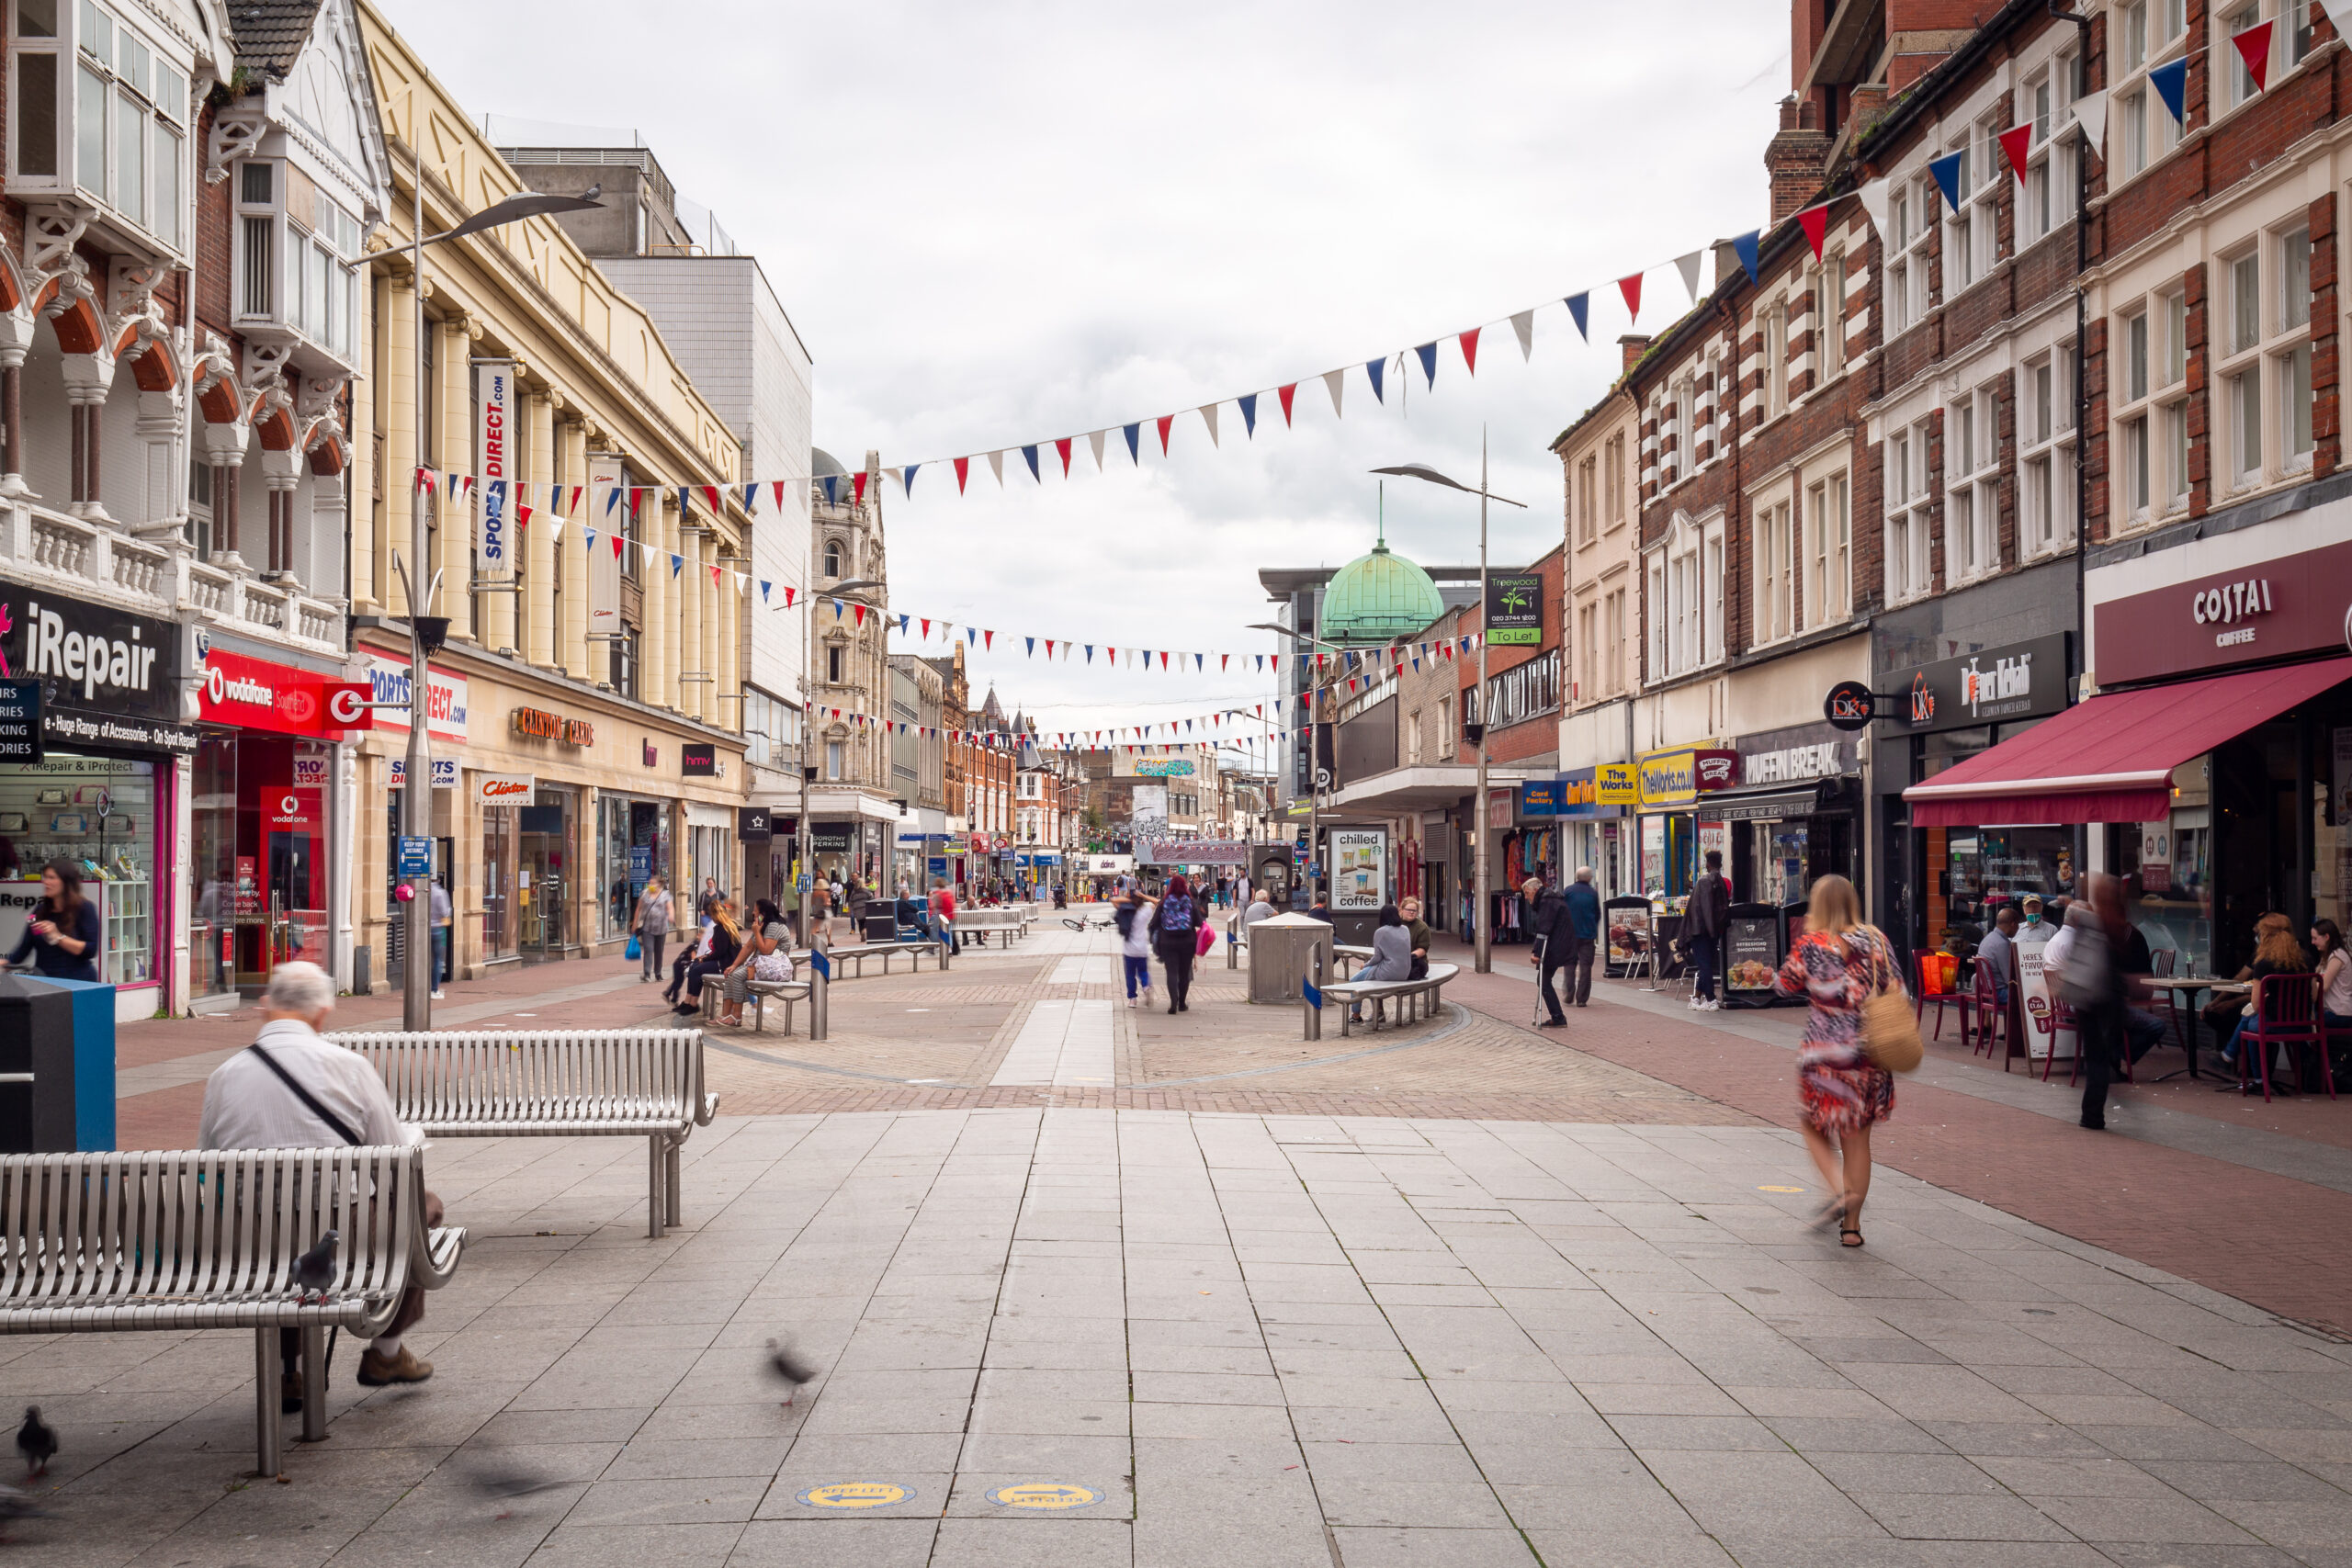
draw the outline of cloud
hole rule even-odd
[[[1245,653],[1273,650],[1259,568],[1345,562],[1373,541],[1376,465],[1418,459],[1475,483],[1484,431],[1494,490],[1530,503],[1489,517],[1493,564],[1523,565],[1560,541],[1562,479],[1547,444],[1611,384],[1625,321],[1611,283],[1636,265],[1651,265],[1642,331],[1666,324],[1687,304],[1670,258],[1767,217],[1761,152],[1786,76],[1786,15],[1750,0],[1645,4],[1016,6],[703,4],[668,8],[658,69],[630,63],[649,14],[609,0],[390,0],[392,19],[469,112],[634,126],[674,182],[760,258],[816,360],[816,443],[853,464],[870,447],[888,465],[1078,434],[1069,481],[1046,446],[1042,487],[1012,452],[1001,492],[978,459],[964,498],[945,468],[924,469],[910,502],[888,486],[886,513],[894,608],[994,626],[998,652],[970,651],[976,685],[1070,729],[1263,700],[1271,680],[1109,672],[1023,658],[1018,634]],[[1387,491],[1391,545],[1426,564],[1476,561],[1477,507],[1471,498],[1402,480]],[[1300,378],[1294,430],[1265,396],[1254,441],[1229,403],[1214,449],[1195,406]],[[1098,479],[1085,432],[1180,409],[1169,459],[1148,424],[1140,472],[1114,430]],[[1391,364],[1386,406],[1374,403],[1361,362],[1442,336],[1436,389]],[[1525,366],[1502,315],[1539,304],[1534,360]],[[1580,344],[1559,297],[1593,288],[1593,344]],[[1472,380],[1451,334],[1491,320]],[[1348,365],[1345,422],[1335,422],[1318,372]]]

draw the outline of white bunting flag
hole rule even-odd
[[[1883,242],[1885,238],[1888,209],[1889,180],[1884,176],[1866,183],[1858,192],[1859,199],[1869,216],[1874,231]]]
[[[548,524],[551,544],[560,545],[563,528],[566,521],[560,513],[549,516]]]
[[[2075,105],[2076,122],[2082,129],[2087,143],[2094,151],[2102,151],[2108,111],[2108,91],[2101,89],[2083,96]],[[2331,0],[2334,6],[2342,9],[2347,20],[2352,20],[2352,0]],[[2335,12],[2330,10],[2331,20],[2335,20]]]
[[[1702,253],[1698,250],[1676,259],[1675,264],[1679,271],[1692,303],[1696,304],[1699,295],[1699,282]]]
[[[1523,362],[1532,358],[1532,344],[1533,311],[1530,310],[1513,314],[1510,320],[1522,351]]]
[[[1218,404],[1202,405],[1198,411],[1204,419],[1212,439],[1213,447],[1218,444],[1217,415]]]
[[[1323,377],[1334,408],[1335,418],[1343,417],[1341,403],[1344,378],[1344,369],[1327,372]]]
[[[1106,430],[1098,430],[1090,434],[1089,439],[1092,456],[1097,465],[1098,474],[1103,470],[1103,465]]]
[[[1001,489],[1002,485],[1003,451],[1000,449],[988,454],[989,464]]]

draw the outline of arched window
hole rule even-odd
[[[842,552],[841,544],[836,540],[827,540],[823,556],[823,576],[836,579],[842,576]]]

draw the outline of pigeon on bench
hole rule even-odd
[[[335,1254],[339,1244],[339,1232],[330,1228],[312,1248],[297,1258],[293,1269],[294,1279],[309,1301],[322,1300],[327,1288],[334,1283],[336,1276]]]

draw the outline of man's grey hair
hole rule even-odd
[[[318,964],[297,961],[279,964],[273,968],[265,997],[265,1006],[270,1010],[309,1017],[334,1007],[336,994],[334,979]]]
[[[1588,865],[1579,865],[1575,872],[1575,879],[1580,883],[1589,883],[1592,879],[1592,869]]]

